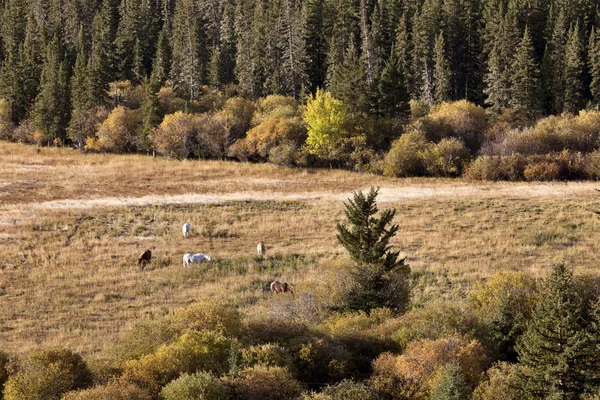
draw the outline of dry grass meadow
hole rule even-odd
[[[201,298],[221,298],[250,313],[281,299],[272,299],[264,287],[275,278],[291,282],[298,292],[318,281],[345,254],[335,240],[336,222],[343,218],[343,202],[355,190],[381,186],[380,207],[396,207],[400,232],[393,243],[405,254],[418,277],[415,303],[442,296],[449,298],[464,296],[471,285],[500,269],[527,270],[537,277],[558,260],[564,260],[579,273],[596,273],[600,239],[600,221],[592,211],[600,208],[600,183],[486,183],[457,180],[393,179],[333,170],[294,170],[275,166],[208,161],[177,161],[133,155],[83,155],[69,149],[39,148],[0,143],[0,342],[5,350],[20,352],[41,346],[62,345],[86,355],[103,354],[139,320],[159,317]],[[181,258],[186,252],[203,252],[214,256],[217,262],[183,269]],[[145,249],[153,249],[154,257],[152,265],[140,270],[136,259]],[[262,240],[267,244],[267,260],[259,260],[255,252],[256,243]],[[192,235],[184,240],[180,226],[186,221],[192,224]]]

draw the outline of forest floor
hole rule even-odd
[[[420,302],[435,298],[462,298],[475,283],[502,269],[525,270],[538,277],[558,260],[564,260],[579,273],[597,273],[596,255],[600,249],[600,221],[592,211],[600,209],[599,182],[541,183],[476,182],[442,179],[393,179],[344,171],[291,169],[271,165],[208,161],[177,161],[134,155],[81,154],[70,149],[40,148],[0,143],[0,341],[9,351],[25,351],[35,347],[62,345],[86,354],[104,354],[139,320],[156,318],[202,298],[219,298],[250,314],[267,306],[270,300],[265,288],[272,279],[287,280],[301,293],[346,257],[336,238],[336,222],[344,220],[343,203],[355,191],[378,185],[380,208],[395,207],[400,230],[392,244],[403,252],[417,277],[413,301]],[[180,256],[188,252],[203,252],[215,256],[216,263],[183,269]],[[153,263],[143,270],[137,267],[137,257],[146,249],[153,249]],[[267,244],[267,260],[258,260],[254,248],[260,240]],[[192,225],[192,237],[183,240],[180,226],[187,221]]]

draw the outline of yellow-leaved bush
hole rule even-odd
[[[459,365],[467,383],[471,387],[475,387],[479,381],[484,366],[485,358],[482,345],[478,341],[459,335],[452,335],[436,340],[423,339],[410,343],[403,354],[398,356],[388,353],[383,353],[373,363],[373,373],[370,379],[370,384],[380,395],[395,398],[427,399],[431,390],[436,384],[444,367],[452,361]]]
[[[100,124],[96,133],[96,137],[91,137],[86,140],[85,149],[93,151],[106,151],[119,153],[133,151],[135,147],[137,126],[139,123],[139,114],[137,110],[132,110],[122,106],[116,106],[108,115],[104,121]]]

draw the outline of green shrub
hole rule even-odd
[[[383,169],[384,175],[394,177],[400,177],[421,176],[425,174],[426,170],[425,162],[422,154],[427,150],[427,140],[422,130],[414,128],[392,143],[392,146],[388,154],[385,156]]]
[[[285,368],[277,367],[272,367],[256,366],[251,368],[245,369],[236,377],[231,380],[232,388],[236,399],[243,400],[270,400],[293,399],[299,397],[302,391],[302,386]]]
[[[242,358],[246,367],[252,367],[256,365],[259,365],[271,367],[285,367],[289,370],[291,370],[293,363],[292,357],[286,349],[277,344],[267,343],[267,344],[252,346],[242,350]]]
[[[175,380],[166,385],[161,391],[161,395],[164,400],[224,400],[227,398],[224,386],[220,381],[211,374],[207,372],[200,372],[193,374],[184,374]]]
[[[20,400],[59,399],[61,395],[69,391],[86,387],[92,383],[92,376],[81,356],[65,349],[53,349],[32,352],[19,364],[17,372],[11,375],[6,382],[4,392],[4,400]]]
[[[454,138],[445,138],[438,143],[429,145],[423,155],[426,168],[429,175],[440,177],[453,177],[461,175],[465,166],[468,162],[470,158],[470,153],[461,140]]]
[[[134,384],[117,382],[113,382],[102,386],[95,387],[90,389],[70,392],[64,395],[60,400],[153,400],[152,396]]]

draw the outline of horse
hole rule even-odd
[[[274,281],[270,284],[270,288],[273,296],[276,293],[286,293],[288,292],[294,295],[294,293],[290,286],[286,282]]]

